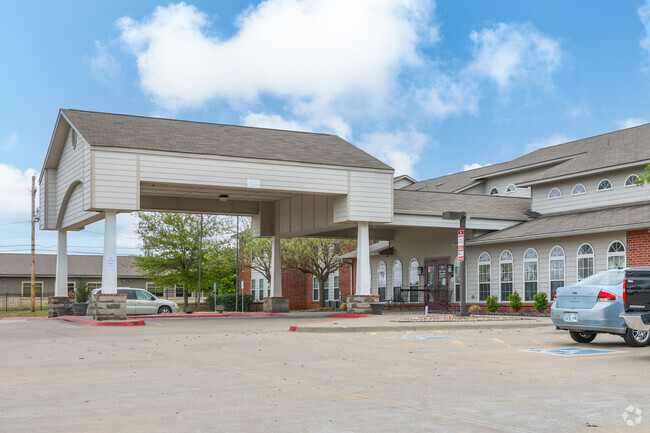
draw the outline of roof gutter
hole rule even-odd
[[[609,171],[628,168],[640,165],[644,165],[650,163],[650,160],[639,160],[637,161],[631,162],[614,166],[603,167],[591,170],[578,172],[547,178],[532,180],[518,183],[517,186],[526,187],[563,180],[575,178],[592,174],[596,174]]]

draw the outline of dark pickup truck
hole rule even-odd
[[[624,320],[627,326],[633,330],[644,331],[650,331],[650,267],[640,267],[636,268],[630,268],[626,270],[625,278],[623,288],[623,294],[624,312],[620,315]]]

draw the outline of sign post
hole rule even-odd
[[[466,212],[457,212],[450,211],[442,213],[442,219],[456,220],[460,220],[460,230],[458,230],[458,251],[459,271],[460,293],[460,307],[457,316],[469,316],[469,314],[466,310],[466,286],[465,271],[466,271],[464,250],[465,244],[465,239],[466,221],[467,217]]]

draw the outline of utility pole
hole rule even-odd
[[[30,192],[31,196],[31,312],[35,312],[35,224],[36,220],[35,211],[35,198],[36,194],[35,181],[35,174],[32,177],[32,184]]]

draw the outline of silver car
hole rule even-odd
[[[137,315],[180,313],[180,308],[176,303],[165,299],[158,298],[146,290],[134,288],[117,288],[117,294],[127,294],[126,308],[127,306],[127,316]],[[87,311],[87,315],[93,315],[92,302],[90,302]],[[91,299],[93,294],[101,293],[101,288],[92,290]]]
[[[620,316],[623,311],[623,282],[625,275],[625,269],[617,269],[597,273],[570,286],[558,288],[555,299],[551,307],[551,318],[557,329],[568,330],[572,339],[579,343],[588,343],[594,340],[598,333],[608,333],[622,336],[628,345],[634,347],[646,346],[649,342],[650,332],[641,330],[634,330],[627,327]]]

